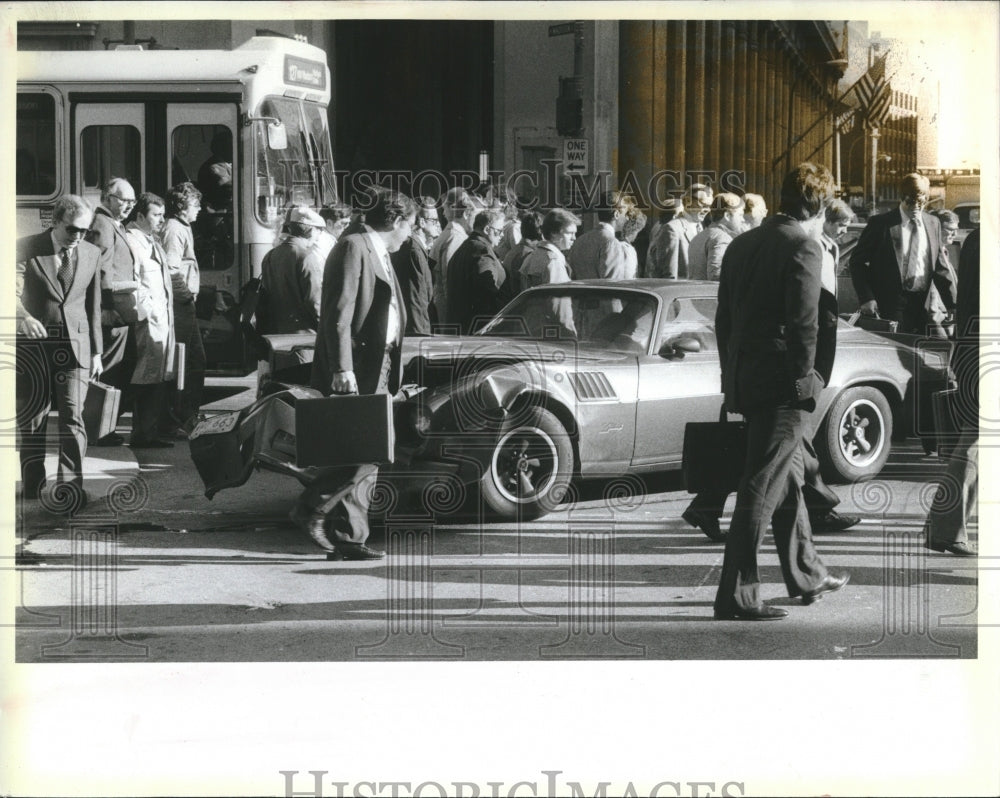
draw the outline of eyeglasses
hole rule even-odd
[[[909,195],[904,197],[904,201],[910,204],[915,204],[918,202],[926,203],[929,199],[929,195],[925,194],[919,194],[917,195]]]
[[[109,195],[109,197],[117,200],[123,204],[129,204],[134,205],[136,202],[136,198],[126,198],[113,194]]]
[[[434,224],[441,225],[440,219],[436,216],[424,216],[426,217],[421,217],[424,222]]]
[[[77,226],[67,225],[65,229],[69,234],[74,235],[84,235],[89,232],[89,228],[75,227]]]
[[[493,235],[499,236],[503,234],[504,230],[503,228],[497,228],[492,226],[487,228],[487,232]]]

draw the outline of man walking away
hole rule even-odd
[[[741,413],[748,419],[748,449],[733,519],[727,538],[723,566],[714,609],[718,620],[775,620],[785,617],[788,611],[762,603],[757,558],[764,533],[771,524],[787,591],[809,605],[826,593],[838,590],[847,583],[850,575],[829,573],[814,549],[807,508],[803,500],[803,431],[825,382],[815,369],[818,341],[822,254],[814,232],[822,223],[825,204],[833,197],[834,182],[828,169],[804,162],[784,178],[778,215],[732,241],[723,260],[716,324],[726,410]]]

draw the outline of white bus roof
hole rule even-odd
[[[322,72],[322,88],[317,85],[302,90],[316,92],[328,100],[330,91],[330,78],[324,50],[306,43],[278,37],[254,37],[233,50],[120,50],[98,51],[23,51],[18,53],[18,80],[24,82],[80,84],[105,84],[126,89],[137,83],[160,84],[227,82],[249,83],[257,74],[281,82],[286,71],[285,55],[297,59],[299,65],[313,65]]]

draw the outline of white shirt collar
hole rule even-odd
[[[381,236],[369,228],[367,235],[372,244],[381,263],[384,265],[385,258],[389,255],[388,250]]]

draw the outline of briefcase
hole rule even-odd
[[[114,432],[117,425],[121,395],[120,390],[97,381],[91,380],[89,384],[83,410],[83,420],[88,441],[93,442]]]
[[[300,467],[372,464],[391,464],[394,460],[395,439],[392,412],[392,397],[386,393],[365,395],[337,395],[313,399],[300,399],[295,404],[296,465]]]
[[[898,322],[891,320],[883,319],[878,316],[870,316],[862,314],[857,310],[847,318],[848,323],[861,329],[873,332],[896,333],[898,330]]]
[[[715,422],[688,422],[685,427],[682,461],[682,476],[685,489],[690,493],[709,491],[736,492],[743,473],[747,449],[747,428],[745,422],[732,422],[722,420]]]

